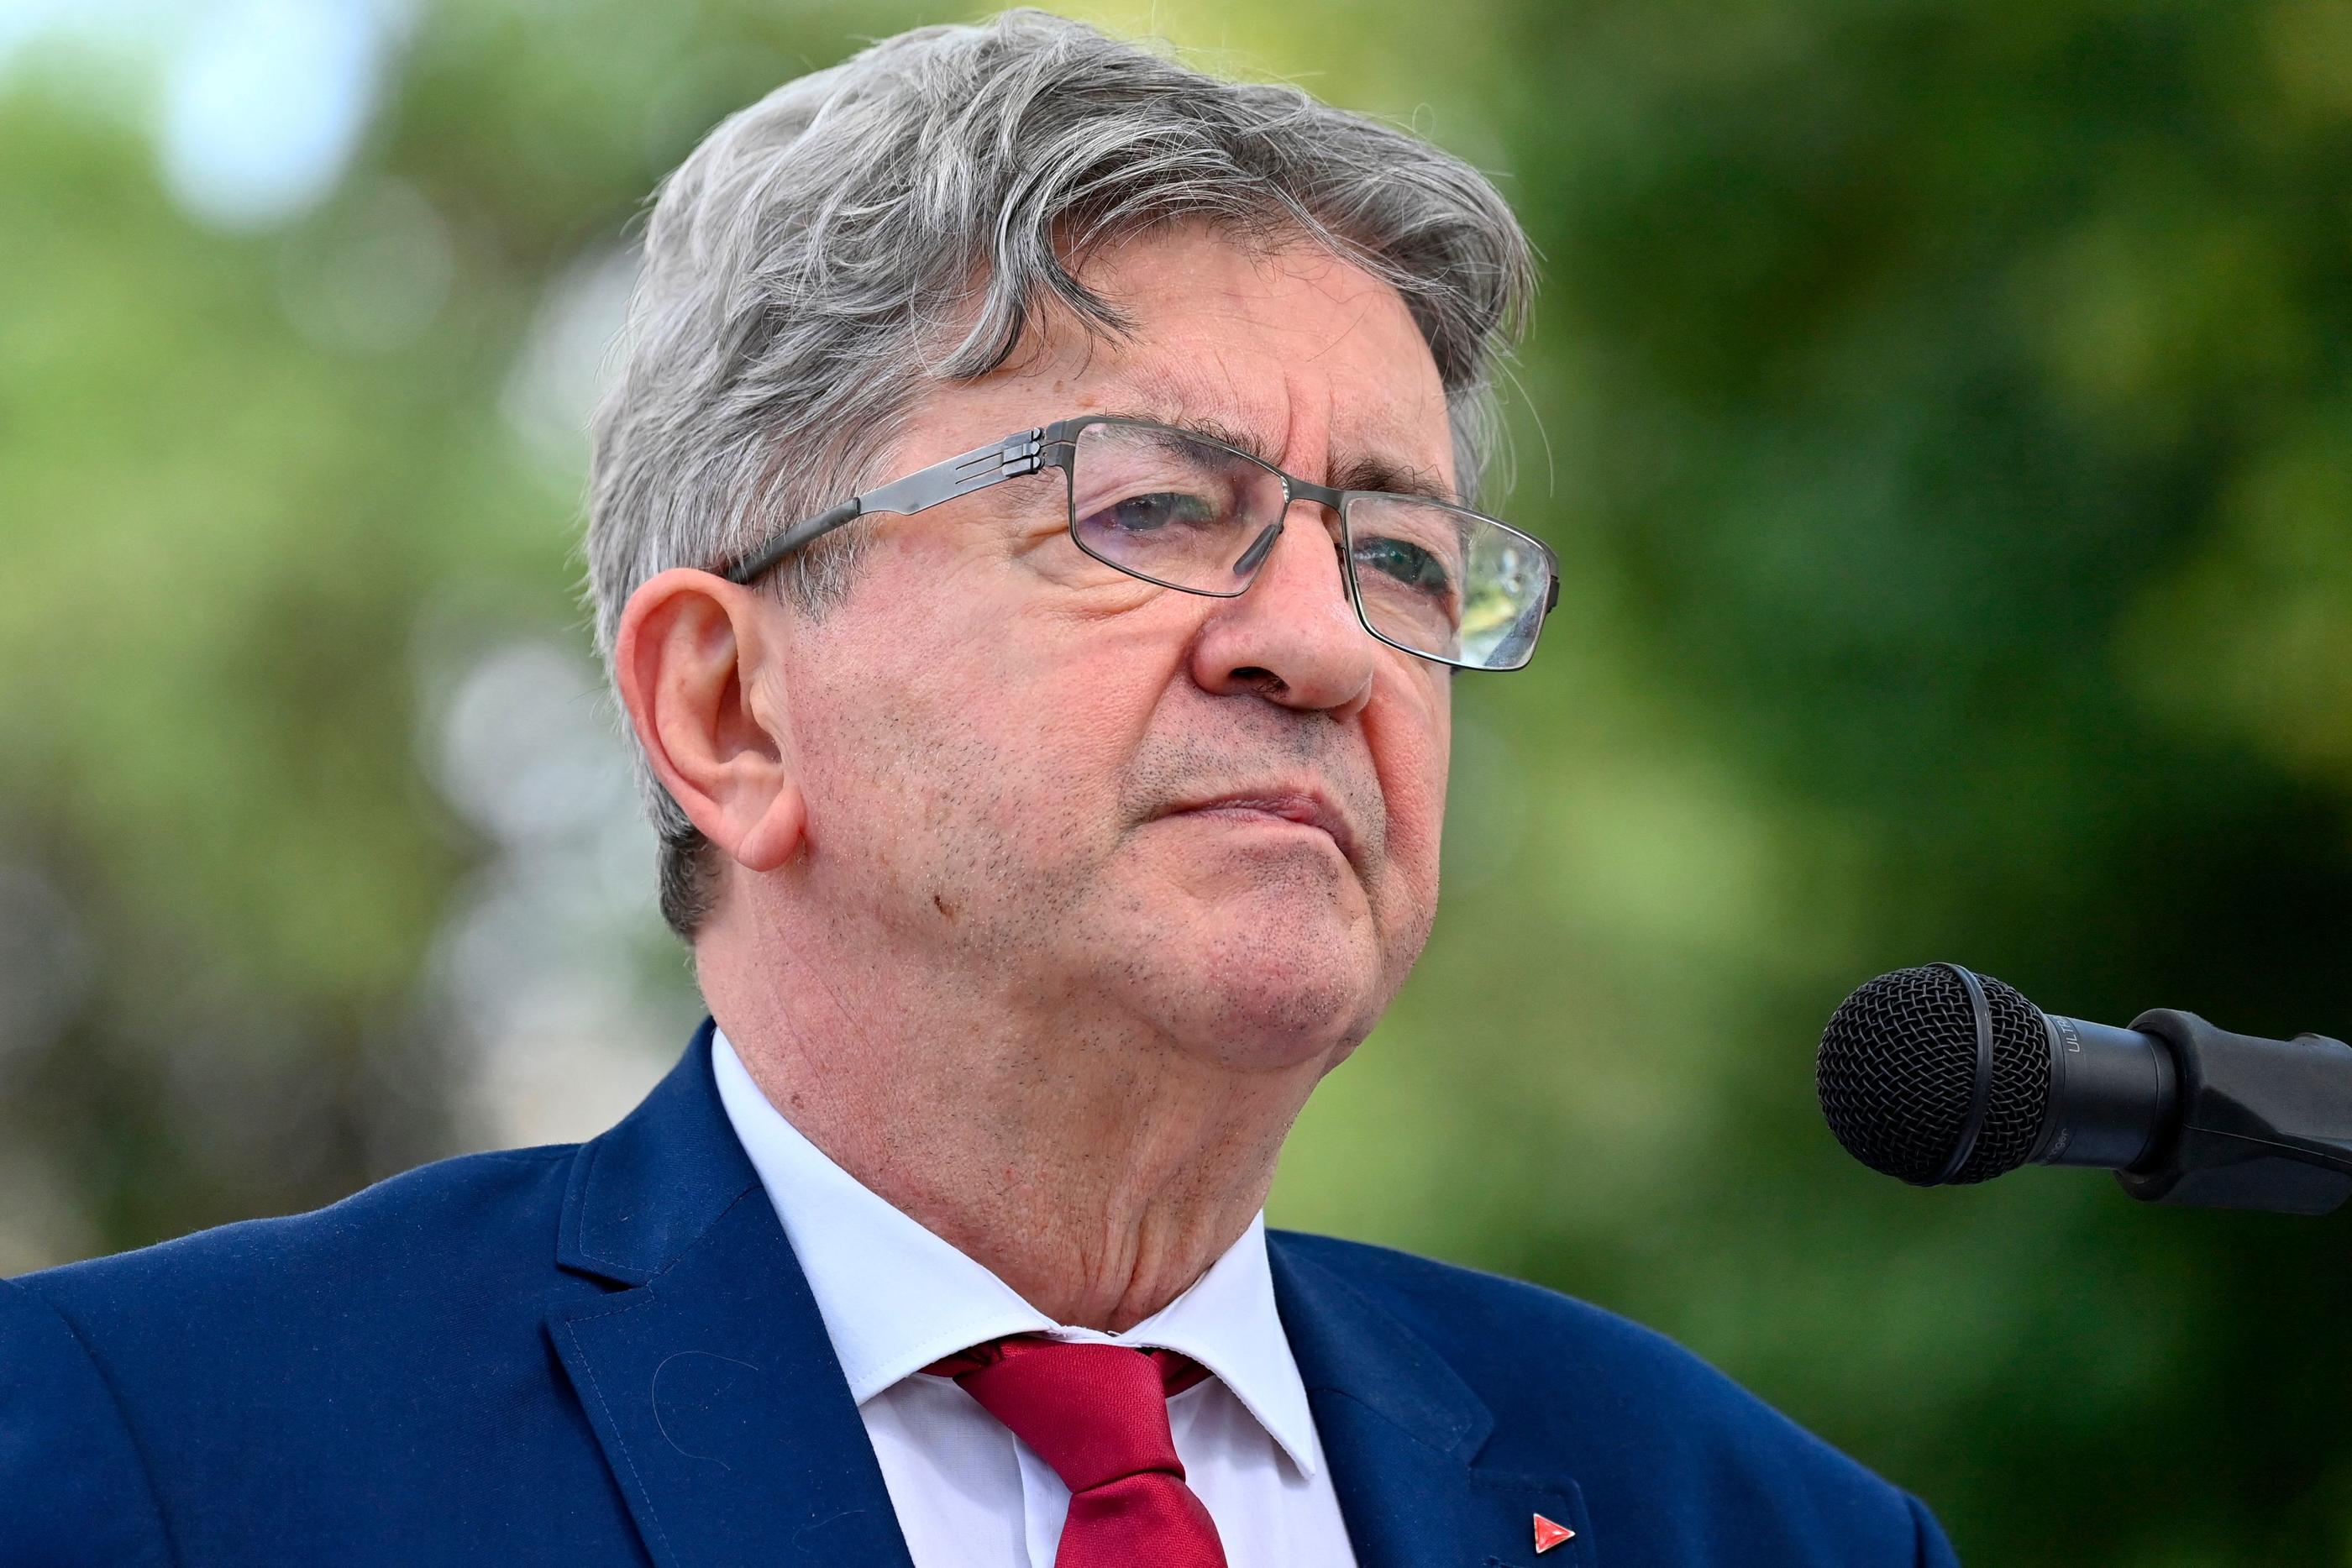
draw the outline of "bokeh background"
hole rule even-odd
[[[1162,0],[1076,11],[1414,125],[1496,174],[1542,248],[1547,288],[1510,401],[1517,465],[1496,505],[1556,541],[1568,582],[1541,659],[1524,677],[1464,680],[1446,905],[1426,961],[1390,1020],[1307,1113],[1274,1199],[1276,1220],[1391,1242],[1548,1282],[1656,1324],[1933,1503],[1974,1563],[2352,1564],[2352,1222],[2141,1208],[2094,1174],[2031,1170],[1982,1189],[1915,1193],[1847,1162],[1811,1107],[1811,1045],[1845,991],[1882,969],[1948,956],[2004,977],[2054,1010],[2116,1021],[2168,1004],[2250,1032],[2352,1031],[2352,6],[2340,0]],[[585,419],[630,277],[630,223],[648,188],[726,111],[877,35],[974,13],[890,0],[0,0],[0,1273],[319,1203],[446,1152],[593,1134],[666,1068],[697,1013],[687,967],[653,917],[649,861],[575,599]]]

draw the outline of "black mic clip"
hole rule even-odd
[[[2156,1009],[2136,1018],[2129,1028],[2162,1041],[2177,1072],[2178,1111],[2169,1132],[2135,1167],[2115,1173],[2126,1192],[2141,1200],[2184,1206],[2255,1209],[2314,1216],[2328,1213],[2352,1197],[2352,1045],[2310,1032],[2284,1040],[2231,1034],[2190,1013]]]

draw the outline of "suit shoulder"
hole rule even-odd
[[[483,1433],[527,1431],[553,1409],[543,1322],[552,1305],[601,1289],[558,1268],[557,1234],[573,1151],[548,1148],[460,1157],[410,1170],[318,1211],[220,1227],[156,1246],[31,1274],[1,1286],[0,1370],[22,1357],[38,1378],[16,1404],[24,1440],[47,1447],[67,1442],[111,1459],[80,1492],[64,1492],[58,1516],[82,1531],[143,1474],[173,1548],[190,1562],[278,1561],[255,1546],[254,1521],[302,1518],[354,1529],[357,1508],[388,1495],[351,1482],[355,1470],[379,1487],[464,1489],[456,1474],[433,1474],[435,1454],[507,1454]],[[0,1496],[28,1471],[9,1458],[9,1411],[0,1407]],[[144,1561],[127,1553],[88,1558],[68,1553],[37,1562]],[[0,1541],[13,1522],[0,1502]]]
[[[0,1281],[0,1542],[7,1543],[9,1563],[164,1564],[171,1557],[152,1483],[112,1391],[89,1351],[66,1319],[38,1297],[8,1281]]]
[[[47,1301],[68,1318],[155,1300],[162,1291],[194,1305],[224,1291],[231,1297],[300,1291],[305,1283],[363,1266],[378,1278],[445,1276],[459,1264],[495,1269],[499,1260],[517,1257],[519,1243],[542,1269],[552,1254],[552,1230],[577,1145],[565,1145],[467,1155],[429,1164],[389,1177],[328,1207],[304,1213],[231,1223],[127,1252],[72,1263],[21,1276],[14,1283]]]
[[[1538,1471],[1567,1454],[1580,1454],[1579,1472],[1604,1489],[1621,1463],[1639,1456],[1629,1487],[1654,1486],[1666,1474],[1702,1478],[1714,1496],[1769,1497],[1879,1543],[1939,1539],[1909,1497],[1663,1334],[1588,1302],[1533,1284],[1376,1246],[1293,1233],[1278,1233],[1281,1250],[1329,1272],[1406,1324],[1494,1411],[1496,1462]],[[1886,1560],[1872,1551],[1853,1560]]]

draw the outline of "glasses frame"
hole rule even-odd
[[[1548,580],[1542,615],[1547,620],[1560,597],[1558,559],[1548,544],[1496,517],[1429,497],[1391,492],[1335,489],[1296,477],[1256,455],[1208,434],[1160,422],[1116,415],[1086,415],[1024,430],[897,479],[786,528],[752,551],[720,569],[718,574],[740,586],[755,581],[795,551],[868,514],[910,515],[1014,478],[1029,476],[1050,465],[1063,470],[1067,532],[1080,551],[1127,576],[1164,588],[1206,597],[1234,598],[1247,591],[1291,506],[1303,499],[1327,507],[1339,519],[1343,580],[1360,626],[1378,642],[1409,654],[1453,668],[1504,673],[1527,667],[1542,628],[1540,618],[1525,658],[1511,665],[1478,664],[1410,647],[1382,633],[1366,615],[1349,549],[1352,541],[1348,503],[1360,497],[1433,506],[1503,530],[1540,552]],[[1211,446],[1275,476],[1284,486],[1283,511],[1267,534],[1244,553],[1249,573],[1241,587],[1228,592],[1161,580],[1090,549],[1078,532],[1072,470],[1077,435],[1092,425],[1113,425],[1163,432]]]

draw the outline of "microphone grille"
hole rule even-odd
[[[1975,1015],[1965,984],[1950,967],[1936,965],[1894,971],[1859,987],[1838,1009],[1824,1030],[1816,1064],[1816,1089],[1825,1119],[1843,1147],[1871,1168],[1916,1185],[1935,1185],[1966,1133],[1974,1093],[1978,1055]],[[1991,1022],[1992,1070],[1984,1120],[1952,1183],[1979,1182],[2019,1167],[2031,1155],[2048,1109],[2051,1085],[2048,1044],[2040,1010],[2010,986],[1979,975]]]

